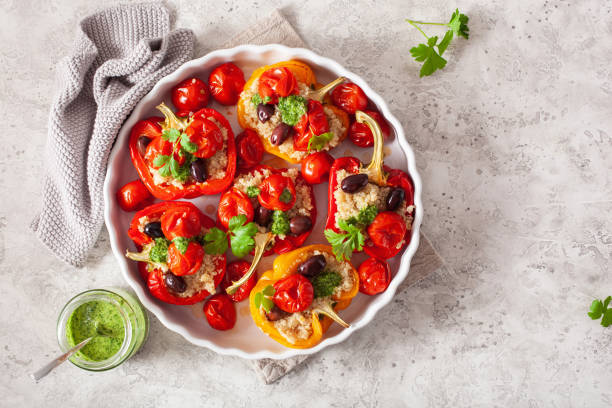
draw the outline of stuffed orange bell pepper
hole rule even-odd
[[[338,316],[337,311],[347,308],[358,292],[359,284],[358,273],[348,261],[339,262],[334,255],[331,247],[324,245],[310,245],[278,256],[273,263],[273,269],[264,273],[251,292],[249,299],[252,318],[258,327],[274,340],[287,347],[294,348],[311,348],[321,341],[324,333],[334,321],[346,328],[350,326]]]
[[[306,64],[299,61],[291,60],[262,67],[255,71],[245,85],[237,105],[238,122],[243,128],[255,131],[260,138],[266,151],[292,163],[300,163],[311,152],[330,149],[341,143],[348,133],[349,117],[343,110],[328,102],[325,98],[326,94],[345,79],[341,77],[325,86],[319,85],[311,68]]]

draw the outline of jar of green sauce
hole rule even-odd
[[[146,339],[149,325],[147,314],[142,305],[134,296],[120,289],[96,289],[83,292],[72,298],[63,308],[58,319],[57,332],[60,347],[64,353],[90,336],[94,338],[70,358],[71,362],[81,368],[92,371],[104,371],[118,366],[138,351]]]

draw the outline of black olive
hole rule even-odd
[[[195,160],[190,164],[190,174],[196,182],[202,183],[202,182],[206,181],[207,177],[207,173],[205,160],[199,158]]]
[[[388,211],[395,211],[404,200],[405,198],[405,191],[401,188],[393,188],[388,194],[386,198],[386,207]]]
[[[367,174],[356,174],[345,177],[341,183],[341,188],[344,192],[352,194],[358,192],[367,186],[369,180]]]
[[[270,223],[273,212],[273,210],[268,209],[262,206],[260,206],[255,210],[255,214],[254,219],[257,224],[261,226],[266,226]]]
[[[257,107],[257,114],[260,122],[264,123],[266,122],[274,115],[275,109],[274,105],[270,104],[266,104],[260,103]]]
[[[137,149],[141,156],[145,156],[147,147],[151,141],[150,137],[144,136],[140,136],[137,141]]]
[[[183,278],[172,273],[169,272],[165,274],[164,280],[167,287],[177,293],[181,293],[183,292],[188,288]]]
[[[289,136],[289,131],[293,128],[285,123],[280,123],[274,130],[271,135],[270,140],[271,144],[278,146],[282,144]]]
[[[152,238],[163,238],[164,236],[161,226],[161,222],[157,221],[153,221],[155,222],[150,222],[145,225],[144,230],[145,234]]]
[[[290,230],[293,235],[299,235],[305,232],[310,230],[312,227],[312,222],[310,218],[306,216],[298,215],[291,218],[290,223]]]
[[[304,262],[298,266],[297,271],[301,274],[308,277],[313,277],[319,273],[325,268],[326,264],[326,260],[324,255],[316,255],[311,257]]]
[[[289,313],[282,310],[278,307],[279,306],[274,305],[270,312],[266,312],[266,318],[270,321],[276,321],[281,319],[289,315]]]

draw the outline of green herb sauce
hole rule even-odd
[[[90,337],[96,336],[76,354],[80,357],[92,361],[101,361],[109,358],[116,354],[120,349],[123,343],[125,335],[123,320],[118,308],[110,302],[99,300],[95,300],[80,305],[71,315],[67,323],[67,338],[71,347]],[[99,331],[105,334],[100,335]]]

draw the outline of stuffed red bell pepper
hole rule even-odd
[[[205,107],[187,118],[178,118],[171,109],[163,103],[156,107],[164,114],[165,118],[154,117],[139,121],[132,129],[129,142],[131,159],[140,177],[145,185],[154,196],[163,200],[171,200],[216,194],[226,189],[232,182],[236,169],[236,153],[234,135],[230,125],[220,112]]]
[[[389,168],[383,165],[383,137],[380,127],[374,118],[360,111],[356,111],[357,122],[366,124],[372,132],[374,139],[374,151],[371,163],[366,168],[356,157],[343,157],[335,160],[330,172],[328,217],[324,234],[332,246],[338,259],[350,259],[353,252],[363,250],[370,256],[381,259],[388,259],[398,254],[410,241],[414,207],[413,195],[414,189],[409,175],[402,170]]]
[[[139,262],[139,271],[146,280],[149,290],[153,296],[165,302],[180,305],[194,304],[201,301],[214,292],[225,274],[226,259],[224,254],[207,254],[203,248],[203,238],[216,224],[190,202],[162,202],[150,206],[136,213],[129,227],[128,234],[140,252],[125,252],[128,258]]]

